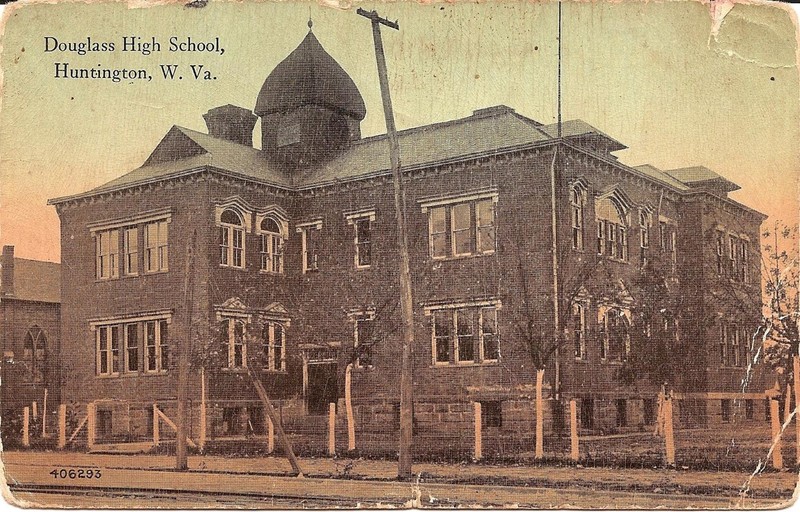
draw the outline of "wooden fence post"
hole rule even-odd
[[[666,464],[669,466],[675,466],[675,450],[673,426],[673,403],[672,394],[671,394],[665,398],[663,403],[664,415],[664,430],[666,454]]]
[[[783,424],[787,422],[791,416],[791,404],[792,386],[791,384],[787,384],[785,400],[784,414],[782,420]]]
[[[35,421],[38,417],[38,404],[35,400],[31,402],[31,405],[32,417]]]
[[[570,409],[570,418],[571,440],[571,460],[575,461],[579,461],[579,440],[577,416],[577,406],[576,401],[574,398],[569,401]]]
[[[795,411],[800,405],[800,356],[793,356],[793,362],[794,388],[795,402]],[[796,460],[798,465],[800,465],[800,417],[795,416],[796,436]]]
[[[267,446],[267,450],[270,454],[274,452],[274,425],[271,419],[267,416],[267,431],[268,435]]]
[[[781,420],[779,414],[779,402],[774,398],[770,400],[771,423],[772,429],[772,440],[773,448],[772,459],[773,467],[776,469],[783,469],[781,434]]]
[[[158,406],[154,402],[153,407],[153,446],[159,446],[160,442],[160,419],[158,413]]]
[[[545,369],[538,369],[536,377],[536,391],[535,414],[536,421],[535,428],[536,439],[535,440],[535,459],[539,459],[543,458],[543,416],[542,389],[544,373]]]
[[[335,456],[336,452],[335,441],[336,410],[336,404],[332,402],[329,405],[328,437],[328,454],[331,456]]]
[[[87,447],[90,451],[94,447],[96,438],[96,404],[93,402],[89,402],[87,405]]]
[[[58,447],[60,449],[64,449],[66,445],[66,404],[60,404],[58,412],[58,420],[59,430]]]
[[[44,391],[42,411],[42,438],[47,438],[47,429],[46,431],[47,423],[47,409],[48,391],[45,387]]]
[[[29,431],[30,425],[30,409],[26,406],[23,410],[23,416],[22,439],[22,443],[24,447],[29,447],[30,445]]]
[[[345,404],[348,435],[348,451],[353,451],[356,449],[355,433],[355,423],[352,404],[352,395],[351,391],[352,385],[352,370],[353,364],[351,363],[347,365],[345,375]]]
[[[478,460],[482,459],[482,407],[481,403],[476,401],[477,402],[473,402],[474,408],[474,459]]]

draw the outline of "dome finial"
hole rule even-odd
[[[313,26],[313,22],[311,17],[311,13],[309,11],[309,17],[308,22],[307,24],[310,31],[311,31]]]

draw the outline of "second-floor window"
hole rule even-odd
[[[640,262],[643,267],[647,262],[647,255],[650,245],[650,216],[646,211],[642,211],[639,215],[640,255]]]
[[[572,305],[571,318],[571,327],[573,338],[574,356],[576,360],[585,360],[587,356],[586,350],[585,307],[584,303],[575,303]]]
[[[583,250],[583,193],[578,187],[574,186],[570,190],[571,228],[572,226],[572,248],[578,250]]]
[[[622,207],[610,198],[605,198],[597,201],[595,207],[597,226],[597,251],[598,255],[604,256],[623,261],[628,261],[627,218],[627,213]]]
[[[262,271],[274,273],[283,273],[283,240],[279,224],[273,218],[264,218],[260,225],[260,267]]]
[[[357,268],[363,268],[371,266],[371,222],[369,218],[362,218],[357,220],[354,222],[355,230],[355,243],[356,253],[355,260]]]
[[[96,233],[96,248],[97,258],[96,267],[98,279],[111,279],[119,277],[119,230],[113,229],[114,230],[100,231]]]
[[[428,208],[429,222],[429,251],[432,258],[458,257],[494,253],[496,245],[495,236],[495,207],[493,198],[484,199],[432,207]]]
[[[168,224],[165,220],[146,224],[144,228],[145,240],[145,255],[144,259],[146,272],[159,272],[168,270]]]
[[[320,235],[322,227],[322,220],[297,225],[297,230],[301,235],[301,252],[303,268],[303,273],[314,272],[319,270]]]
[[[123,247],[124,261],[123,266],[124,274],[130,276],[138,274],[139,255],[138,252],[138,228],[134,227],[124,229],[123,234]]]
[[[722,321],[720,328],[720,358],[721,366],[741,367],[746,359],[742,357],[741,348],[741,340],[746,338],[740,330],[737,324]]]
[[[220,258],[220,265],[237,268],[244,268],[245,264],[245,232],[243,219],[239,213],[231,209],[227,209],[220,215],[219,236]]]

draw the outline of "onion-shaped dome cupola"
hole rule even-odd
[[[310,29],[303,41],[267,77],[259,93],[254,112],[262,119],[262,149],[281,160],[296,165],[310,164],[331,156],[347,146],[350,141],[360,138],[360,121],[367,115],[364,100],[352,79],[330,54],[326,52]]]

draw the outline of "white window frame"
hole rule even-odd
[[[143,225],[144,235],[144,269],[145,273],[152,273],[167,272],[169,269],[169,220],[160,220],[149,222]],[[155,241],[151,240],[150,227],[154,225],[157,235]]]
[[[164,355],[164,347],[168,346],[169,339],[168,334],[165,341],[162,329],[162,324],[167,325],[170,323],[165,319],[153,319],[142,322],[143,330],[142,334],[143,344],[143,366],[142,370],[144,373],[155,374],[167,372],[167,366]],[[151,323],[154,327],[154,353],[152,359],[149,352],[150,345],[148,345],[148,327]],[[154,369],[149,369],[149,362],[154,359]]]
[[[139,273],[139,245],[138,236],[139,230],[137,224],[132,226],[127,226],[122,229],[123,235],[123,271],[125,276],[137,276]]]
[[[227,369],[232,371],[241,370],[246,370],[248,366],[247,361],[247,325],[249,322],[249,317],[246,315],[242,316],[238,315],[226,315],[222,316],[219,322],[224,322],[227,333],[226,341],[227,355]],[[236,343],[236,324],[241,324],[242,328],[241,348],[242,366],[236,366],[236,348],[239,344]]]
[[[283,247],[285,230],[280,219],[275,218],[271,216],[265,216],[259,219],[258,228],[260,255],[260,271],[263,272],[277,274],[282,274],[284,270],[284,260]],[[272,220],[278,227],[278,232],[269,231],[263,229],[263,223],[267,220]]]
[[[579,361],[583,361],[587,360],[586,341],[586,313],[587,303],[577,301],[572,303],[572,317],[573,321],[577,316],[579,324],[578,329],[573,328],[573,348],[578,348],[581,352],[576,354],[573,349],[573,352],[575,360]],[[580,337],[579,342],[576,346],[575,341],[576,332]]]
[[[234,207],[229,207],[223,209],[217,222],[218,229],[222,239],[219,244],[220,267],[246,269],[246,233],[248,223],[245,218],[247,214]],[[241,224],[235,224],[222,221],[221,216],[230,211],[236,215]],[[237,255],[240,257],[239,265],[235,262]],[[237,235],[239,238],[239,246],[236,245]]]
[[[370,208],[352,212],[348,212],[344,214],[346,220],[348,224],[353,226],[354,232],[354,265],[356,269],[370,269],[374,260],[373,244],[373,224],[376,219],[376,212],[374,208]],[[359,239],[359,230],[358,232],[359,223],[368,223],[369,237],[369,241],[365,243],[369,246],[369,262],[365,264],[361,264],[361,247],[366,244]]]
[[[96,278],[99,280],[118,279],[119,275],[119,239],[120,229],[109,229],[95,232],[96,246]]]
[[[741,367],[740,337],[740,332],[737,324],[731,324],[730,330],[732,335],[730,339],[731,345],[731,351],[733,356],[732,367]]]
[[[141,324],[136,322],[127,322],[123,324],[123,333],[125,357],[124,366],[125,373],[139,373],[142,369],[143,364],[140,355],[142,351],[141,349],[143,340]],[[130,327],[136,327],[136,336],[132,347],[130,343],[129,332]],[[131,351],[135,351],[135,356],[136,368],[132,370],[130,367],[131,359]]]
[[[484,306],[479,308],[478,307],[479,317],[479,358],[481,363],[491,363],[498,362],[500,358],[500,340],[499,329],[497,319],[497,308],[494,306]],[[493,334],[497,348],[497,358],[486,358],[486,342],[485,337],[486,333],[484,329],[484,321],[489,311],[494,321],[495,332]]]
[[[374,347],[374,333],[376,310],[372,308],[361,310],[355,310],[349,313],[348,315],[353,324],[353,348],[355,353],[358,353],[358,350],[362,342],[370,342]],[[359,322],[372,322],[373,330],[373,340],[361,340],[359,336]],[[361,358],[355,358],[353,362],[353,367],[358,369],[365,368],[369,368],[373,366],[373,364],[367,365],[362,364]],[[371,358],[374,358],[374,353],[371,353]]]
[[[584,245],[584,196],[583,192],[579,186],[573,185],[570,189],[570,199],[572,238],[572,249],[579,251],[583,251]]]
[[[438,196],[420,199],[418,203],[423,213],[428,213],[428,228],[429,254],[432,259],[451,259],[483,255],[490,255],[496,253],[497,225],[497,205],[499,196],[496,188],[490,188],[444,196]],[[470,213],[469,229],[465,228],[457,231],[468,231],[470,236],[471,248],[470,252],[458,252],[455,239],[455,227],[453,209],[465,205],[469,205]],[[492,212],[492,226],[495,240],[492,249],[480,251],[480,230],[490,225],[479,225],[477,212],[478,204],[490,199],[493,203]],[[435,255],[433,240],[435,235],[440,235],[444,233],[449,239],[449,243],[446,243],[447,253],[443,255]],[[433,211],[439,211],[442,207],[445,217],[445,230],[433,232]]]
[[[89,327],[95,338],[96,377],[116,377],[122,374],[131,375],[163,374],[168,371],[163,356],[164,348],[168,351],[169,337],[165,340],[161,333],[161,324],[166,324],[168,333],[172,318],[172,310],[160,310],[151,312],[94,319],[89,321]],[[154,322],[156,331],[156,370],[148,370],[147,326],[148,322]],[[137,359],[137,370],[129,370],[129,350],[128,329],[130,325],[137,325],[136,355]],[[117,372],[113,370],[112,329],[119,329],[118,366]],[[101,337],[106,332],[106,346],[107,358],[109,366],[105,372],[101,372]]]
[[[267,334],[267,339],[263,338],[263,327],[262,330],[262,348],[267,351],[267,367],[264,371],[277,372],[286,372],[286,325],[282,322],[270,320],[265,323]],[[280,356],[278,361],[275,357],[275,351],[278,327],[281,333]]]
[[[454,350],[454,361],[456,365],[470,365],[475,364],[475,352],[474,348],[475,342],[475,321],[476,317],[474,308],[462,308],[453,310],[452,314],[453,328],[454,330],[452,338]],[[469,313],[469,317],[470,321],[466,324],[469,328],[468,342],[472,347],[472,359],[460,359],[461,334],[458,329],[459,325],[458,321],[460,316]]]
[[[498,359],[501,353],[501,338],[497,312],[502,306],[500,299],[491,298],[487,299],[459,302],[423,304],[424,315],[431,317],[431,334],[432,366],[438,367],[449,366],[464,366],[497,363],[497,359],[484,359],[483,321],[482,316],[485,310],[493,310],[494,313]],[[472,317],[472,327],[473,359],[467,360],[460,360],[458,352],[458,326],[457,319],[458,313],[468,309]],[[445,315],[444,321],[451,327],[448,336],[448,361],[437,361],[436,315]],[[479,361],[475,361],[476,354],[474,347],[477,335]]]
[[[319,253],[309,254],[309,250],[307,237],[307,233],[311,230],[321,231],[323,222],[321,219],[302,223],[296,225],[296,232],[301,234],[301,248],[302,270],[303,274],[319,271]]]

